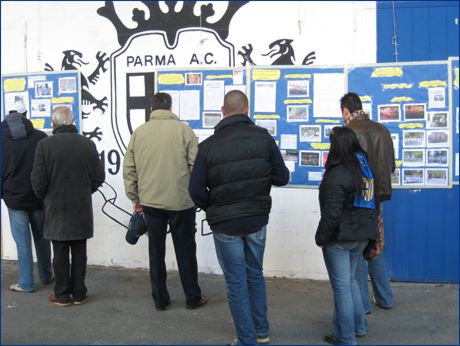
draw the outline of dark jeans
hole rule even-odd
[[[60,300],[66,302],[71,300],[70,295],[72,295],[74,300],[80,301],[86,297],[87,289],[84,282],[86,274],[87,254],[86,239],[82,240],[70,241],[52,241],[54,254],[53,265],[55,276],[55,289],[54,287],[55,296]],[[69,253],[70,251],[72,259],[70,264]]]
[[[180,276],[187,303],[192,305],[197,303],[201,298],[201,290],[198,284],[198,278],[196,254],[195,231],[196,233],[195,220],[196,213],[195,208],[179,211],[170,211],[157,209],[149,207],[143,207],[146,223],[148,228],[149,242],[149,257],[150,275],[153,299],[157,307],[164,307],[170,303],[170,297],[166,285],[167,275],[165,261],[165,247],[167,227],[168,223],[170,228],[173,242]]]

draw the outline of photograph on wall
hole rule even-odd
[[[446,91],[445,87],[436,87],[432,88],[429,88],[428,91],[429,109],[435,108],[445,108],[446,106]]]
[[[29,106],[29,93],[27,92],[7,92],[9,93],[4,93],[4,100],[5,114],[8,114],[10,110],[17,109],[17,106],[20,105],[24,107],[27,111],[27,117],[31,116],[30,115]]]
[[[286,166],[290,172],[291,173],[295,171],[295,167],[298,160],[298,151],[296,150],[281,150],[281,154],[283,159]]]
[[[202,85],[202,74],[200,73],[186,73],[185,76],[185,85]]]
[[[424,166],[425,164],[425,150],[423,149],[403,149],[403,165],[406,166]]]
[[[431,169],[426,169],[426,185],[441,185],[445,186],[448,185],[448,170],[446,169],[433,169],[429,168]]]
[[[321,142],[321,126],[319,125],[302,125],[300,126],[299,127],[299,141],[302,142]]]
[[[322,154],[322,165],[324,168],[327,162],[329,151],[323,151]]]
[[[403,147],[424,147],[425,145],[425,131],[423,130],[404,130],[403,133]]]
[[[334,127],[338,126],[336,125],[324,125],[324,137],[325,139],[329,139],[330,135],[330,133]]]
[[[399,134],[395,133],[391,133],[391,138],[393,143],[394,153],[395,159],[399,159]]]
[[[424,183],[424,170],[422,169],[403,169],[402,176],[403,174],[403,185],[423,185]]]
[[[404,119],[407,120],[425,120],[426,116],[425,112],[426,106],[425,104],[405,104],[404,107]]]
[[[427,119],[426,128],[430,129],[443,128],[447,128],[448,126],[448,112],[428,112],[427,117]]]
[[[51,115],[51,100],[49,99],[32,99],[31,102],[31,117],[50,117]]]
[[[394,172],[392,172],[391,177],[391,184],[394,186],[399,186],[400,184],[401,171],[400,168],[396,168]]]
[[[264,128],[268,131],[270,135],[275,136],[276,136],[277,132],[277,120],[256,120],[255,123],[256,125]]]
[[[308,97],[309,95],[309,80],[289,80],[287,83],[288,93],[288,97]]]
[[[221,121],[222,117],[222,113],[220,112],[203,112],[203,118],[202,120],[203,128],[213,128]]]
[[[300,156],[300,166],[315,167],[320,167],[320,151],[301,151],[299,152]]]
[[[297,149],[297,135],[287,134],[281,134],[280,139],[280,148],[283,149]]]
[[[35,82],[35,97],[40,98],[49,98],[53,97],[53,82],[45,81],[39,81]]]
[[[52,104],[52,111],[54,112],[55,109],[60,106],[63,106],[69,108],[72,112],[73,106],[72,108],[72,104]]]
[[[426,146],[429,147],[448,147],[449,145],[449,131],[447,130],[430,130],[428,131],[427,132],[427,142]]]
[[[447,166],[448,164],[448,149],[427,149],[426,158],[426,165],[429,166]]]
[[[304,105],[306,106],[288,106],[287,109],[287,121],[290,122],[304,122],[308,121],[308,106]]]
[[[400,113],[400,105],[391,104],[389,105],[379,105],[378,108],[378,121],[381,122],[398,122],[401,120]]]
[[[74,77],[66,77],[62,78],[59,78],[58,80],[59,94],[68,93],[76,93],[76,78]]]

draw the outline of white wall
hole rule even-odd
[[[315,51],[315,65],[370,63],[376,62],[376,2],[268,2],[254,1],[239,9],[230,23],[226,44],[233,45],[235,66],[239,66],[243,60],[236,52],[249,43],[253,45],[253,58],[257,65],[270,65],[274,58],[262,55],[269,51],[268,44],[279,39],[293,39],[292,46],[295,51],[295,63],[299,65],[308,52]],[[46,62],[60,71],[64,51],[72,49],[81,52],[85,61],[90,64],[81,67],[80,71],[88,77],[97,65],[96,53],[103,50],[108,56],[121,49],[114,26],[106,19],[97,14],[97,9],[103,6],[105,2],[14,2],[2,1],[1,6],[2,63],[1,74],[12,73],[43,71]],[[320,249],[314,245],[314,235],[319,218],[317,189],[274,188],[272,192],[273,206],[270,218],[264,270],[268,276],[282,276],[300,278],[325,279],[326,274]],[[131,211],[131,203],[125,198],[121,171],[114,175],[107,173],[106,185],[94,195],[95,235],[88,245],[88,259],[90,264],[130,267],[148,267],[147,239],[144,235],[134,247],[124,241],[125,229],[105,215],[102,210],[108,196],[114,204],[105,204],[105,211],[116,216],[116,220],[128,224],[128,215],[117,208]],[[106,72],[101,74],[97,83],[88,89],[97,98],[108,97],[109,103],[105,112],[84,105],[83,110],[92,113],[83,122],[83,130],[92,131],[98,126],[104,134],[101,141],[94,140],[99,151],[119,150],[112,125],[115,119],[120,122],[124,119],[125,114],[113,113],[111,102],[117,95],[113,88],[112,67],[109,61]],[[211,236],[202,237],[199,230],[197,234],[197,254],[200,272],[220,273]],[[212,46],[203,32],[196,31],[186,43],[180,42],[177,47],[162,47],[176,56],[176,60],[193,50],[202,55]],[[16,249],[10,233],[6,208],[2,201],[2,258],[16,259]],[[128,28],[135,28],[137,24],[130,21],[132,8],[142,5],[138,2],[115,3],[118,15]],[[171,240],[168,236],[167,265],[169,269],[177,269]],[[224,14],[226,2],[214,3],[216,13],[212,21],[216,21]],[[146,47],[143,53],[137,48],[137,54],[154,54],[160,47]],[[151,71],[154,67],[144,66],[137,70]],[[202,214],[197,214],[197,224],[201,225]],[[229,66],[221,61],[218,66]]]

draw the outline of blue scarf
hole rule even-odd
[[[361,170],[363,174],[363,186],[361,195],[355,194],[354,206],[358,208],[362,208],[375,209],[374,181],[373,174],[369,166],[364,153],[362,152],[358,152],[354,154],[359,160]]]

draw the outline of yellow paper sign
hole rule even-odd
[[[330,147],[330,143],[311,143],[311,147],[315,149],[317,149],[328,150]]]
[[[401,102],[409,102],[414,100],[410,97],[393,97],[390,102],[400,103]]]
[[[419,123],[404,123],[399,125],[399,128],[404,129],[410,129],[423,128],[424,126],[423,124]]]
[[[372,72],[371,77],[399,77],[403,75],[403,71],[402,68],[396,67],[383,67],[381,68],[377,68]]]
[[[312,75],[310,74],[288,74],[284,76],[286,77],[284,78],[289,79],[310,79]]]
[[[280,70],[265,70],[257,69],[252,71],[253,79],[254,80],[263,80],[267,81],[272,80],[278,80],[280,77]]]
[[[37,118],[39,119],[31,119],[32,124],[35,129],[41,129],[43,128],[45,123],[45,119],[41,118]]]
[[[341,120],[327,119],[317,119],[316,118],[315,123],[325,123],[340,124],[341,122]]]
[[[424,81],[419,83],[419,87],[422,88],[436,87],[440,87],[447,86],[447,82],[439,80],[434,80],[430,81]]]
[[[459,68],[457,67],[458,68],[454,68],[454,72],[455,78],[453,84],[454,82],[454,86],[457,90],[459,87]]]
[[[275,114],[271,115],[254,115],[253,118],[256,119],[279,119],[280,117],[279,115]]]
[[[284,104],[311,104],[312,102],[312,100],[310,99],[291,99],[289,100],[284,100]]]
[[[233,78],[233,76],[229,74],[225,74],[227,75],[208,75],[207,74],[206,79],[212,80],[219,79],[229,79]]]
[[[402,161],[400,160],[395,160],[395,166],[397,167],[401,167],[402,165]]]
[[[408,89],[412,88],[413,85],[412,84],[404,83],[394,83],[392,84],[384,84],[382,85],[383,89]]]
[[[360,96],[361,103],[362,102],[370,102],[372,101],[371,97],[366,95],[367,96]]]
[[[13,78],[9,79],[5,79],[4,82],[4,91],[6,92],[21,91],[25,90],[26,83],[26,79],[24,78]]]
[[[180,84],[184,84],[185,82],[184,75],[180,74],[160,74],[158,77],[158,84],[167,85]]]
[[[72,97],[63,97],[59,98],[52,98],[51,102],[54,103],[58,103],[56,104],[63,103],[73,103],[74,98]]]

